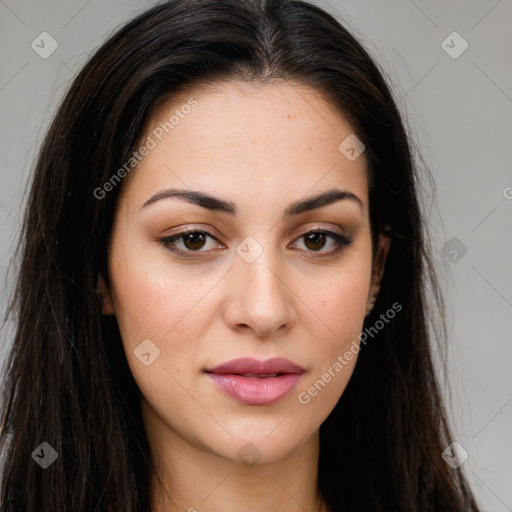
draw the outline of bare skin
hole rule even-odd
[[[377,261],[372,263],[365,153],[350,162],[337,147],[353,131],[344,118],[313,89],[285,82],[261,86],[224,83],[214,88],[196,87],[161,110],[148,127],[145,138],[191,97],[198,102],[123,181],[109,254],[110,291],[100,275],[99,288],[103,293],[103,313],[116,315],[130,368],[143,396],[141,405],[151,451],[161,479],[152,481],[153,511],[260,512],[264,510],[295,512],[329,511],[317,490],[319,428],[343,393],[358,357],[353,357],[307,405],[298,401],[299,392],[306,392],[358,338],[367,311],[378,292],[390,240],[381,235]],[[306,371],[295,389],[273,405],[246,405],[221,392],[202,370],[242,355],[262,360],[281,355],[300,365]],[[161,199],[142,207],[155,193],[171,188],[201,191],[236,204],[236,215],[208,209],[176,197]],[[355,195],[297,215],[283,215],[290,204],[335,188]],[[133,351],[147,338],[161,351],[150,365],[143,364]],[[208,232],[202,243],[185,237],[165,246],[160,240],[186,230]],[[352,241],[340,248],[330,235],[309,241],[305,234],[317,230],[332,231]],[[250,264],[236,251],[239,247],[262,253]],[[247,464],[238,451],[250,449],[256,463]],[[189,258],[173,253],[171,246],[189,252]]]

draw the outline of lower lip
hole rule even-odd
[[[225,393],[240,402],[250,405],[270,405],[278,401],[291,392],[301,378],[303,374],[292,373],[283,375],[276,377],[263,378],[253,377],[245,377],[238,375],[223,375],[211,373],[207,373],[208,377],[213,380],[218,387]]]

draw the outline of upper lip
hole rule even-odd
[[[242,357],[225,362],[212,368],[206,368],[204,372],[224,375],[233,374],[237,374],[241,375],[247,373],[258,375],[281,373],[304,373],[304,369],[299,365],[285,358],[279,357],[272,358],[262,361],[249,357]]]

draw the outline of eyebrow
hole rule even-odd
[[[144,208],[161,200],[175,197],[186,201],[192,204],[198,205],[209,210],[216,211],[232,215],[237,215],[238,209],[235,203],[210,195],[204,192],[196,191],[188,189],[180,189],[170,188],[156,193],[142,205],[141,209]],[[351,192],[334,188],[317,195],[291,203],[285,211],[284,216],[289,217],[330,205],[341,200],[349,200],[358,204],[362,211],[364,208],[364,203],[360,198]]]

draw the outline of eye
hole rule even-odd
[[[170,251],[182,257],[193,257],[196,253],[207,252],[204,248],[207,244],[208,239],[217,241],[217,243],[213,243],[211,248],[226,248],[210,233],[203,230],[186,230],[171,236],[159,239],[163,246]],[[297,240],[304,240],[305,251],[310,252],[319,253],[323,255],[331,255],[336,253],[345,247],[351,244],[352,240],[338,233],[328,230],[315,229],[302,234]],[[334,248],[326,251],[321,250],[329,240]]]
[[[304,240],[304,244],[306,248],[307,252],[318,252],[324,255],[331,255],[340,251],[343,247],[351,244],[352,240],[341,234],[328,230],[315,229],[307,232],[301,235],[297,240]],[[324,247],[329,239],[331,240],[331,246],[334,245],[334,249],[323,251],[319,250]]]
[[[159,241],[169,250],[181,256],[188,257],[193,253],[202,252],[206,252],[201,250],[205,246],[208,239],[217,240],[213,235],[206,231],[200,230],[195,230],[191,231],[187,230],[162,239]],[[225,246],[217,244],[212,244],[216,247],[221,248]],[[182,247],[181,248],[177,246],[177,240],[181,243]]]

